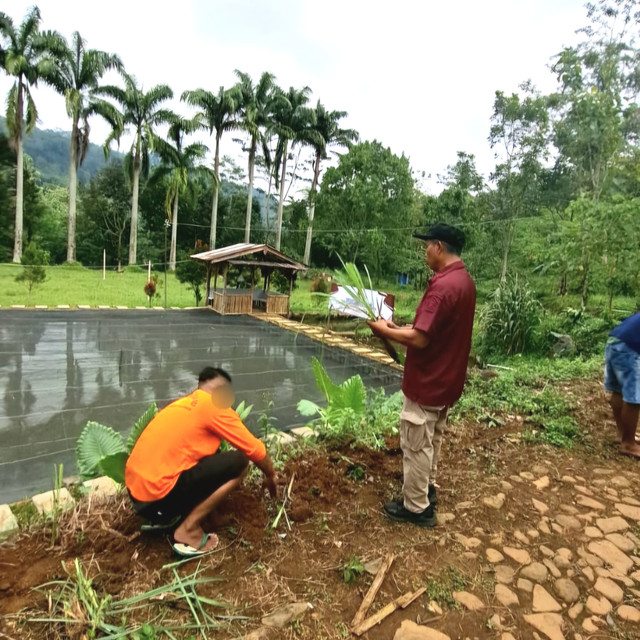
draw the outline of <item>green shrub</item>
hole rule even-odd
[[[46,281],[46,271],[44,266],[49,264],[49,255],[47,251],[38,249],[35,243],[31,242],[26,247],[21,258],[23,269],[15,278],[15,282],[24,282],[30,295],[31,291]]]
[[[527,352],[533,345],[533,330],[539,323],[542,308],[536,298],[532,289],[516,277],[503,281],[491,296],[481,313],[482,350],[485,354],[494,353],[506,355],[510,355]]]

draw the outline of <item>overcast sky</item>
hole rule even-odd
[[[140,0],[97,2],[70,0],[41,0],[42,29],[56,29],[68,38],[77,29],[90,47],[120,54],[127,70],[147,87],[167,82],[178,97],[183,90],[203,87],[213,91],[235,83],[234,68],[246,71],[256,80],[265,69],[275,74],[281,87],[308,85],[313,90],[312,103],[320,99],[327,108],[348,111],[345,126],[357,129],[364,140],[378,139],[395,153],[408,155],[415,171],[433,175],[424,183],[425,191],[438,192],[434,177],[455,162],[457,150],[475,154],[479,170],[487,176],[494,164],[487,138],[495,90],[514,92],[522,81],[530,78],[543,92],[555,88],[555,80],[548,67],[551,57],[565,46],[577,42],[575,30],[587,23],[583,0],[454,0],[436,3],[432,0],[326,0],[322,2],[305,0]],[[35,93],[42,128],[70,129],[62,98],[41,85]],[[0,0],[0,8],[19,23],[32,2]],[[92,123],[92,142],[103,143],[107,129],[97,120]],[[238,148],[228,139],[222,152],[238,156]],[[0,91],[5,97],[11,81],[1,76]],[[186,113],[185,106],[176,102],[173,107]]]

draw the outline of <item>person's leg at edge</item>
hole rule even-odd
[[[210,514],[227,495],[241,484],[248,471],[248,466],[246,466],[240,475],[233,479],[228,481],[219,487],[208,497],[194,508],[184,519],[174,533],[174,538],[176,542],[186,544],[196,548],[200,545],[202,539],[205,534],[201,524],[205,517]],[[210,538],[202,549],[204,551],[212,550],[218,545],[218,537],[214,534],[210,534]]]
[[[404,508],[413,513],[421,513],[430,507],[428,492],[431,477],[434,454],[434,433],[437,420],[437,414],[423,409],[425,421],[422,425],[417,425],[403,421],[402,425],[404,429],[403,446],[403,496]]]
[[[629,455],[640,458],[640,445],[636,440],[636,433],[640,411],[640,404],[633,404],[623,401],[620,410],[620,417],[619,428],[622,438],[620,448],[620,452]]]
[[[617,441],[621,443],[623,435],[622,414],[623,401],[621,393],[611,392],[609,395],[609,403],[611,407],[616,425],[617,433]]]
[[[436,486],[437,468],[442,441],[443,436],[447,423],[448,407],[444,407],[439,413],[438,418],[434,427],[434,433],[432,443],[433,451],[429,481],[429,495],[436,496]]]

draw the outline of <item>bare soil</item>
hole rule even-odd
[[[291,529],[282,518],[276,531],[271,526],[279,505],[268,501],[258,484],[248,484],[229,497],[209,526],[220,535],[220,550],[179,567],[180,574],[191,573],[200,561],[203,575],[214,575],[222,580],[202,587],[198,593],[232,605],[226,613],[247,616],[248,620],[226,621],[215,638],[238,638],[260,627],[260,618],[286,602],[310,602],[314,608],[297,623],[277,632],[280,638],[349,638],[348,628],[373,578],[365,573],[348,585],[343,578],[343,567],[353,556],[365,563],[391,553],[397,555],[369,614],[406,592],[427,585],[429,591],[404,610],[397,611],[362,637],[372,640],[390,640],[404,619],[425,623],[453,638],[500,638],[500,630],[488,620],[496,613],[515,638],[534,638],[534,630],[522,617],[532,611],[532,594],[518,591],[520,606],[505,608],[494,599],[495,574],[483,551],[488,547],[525,546],[534,560],[543,561],[538,546],[572,548],[575,563],[578,549],[588,543],[581,533],[539,532],[541,516],[531,505],[534,497],[550,506],[549,518],[563,510],[562,505],[576,507],[576,488],[561,477],[572,475],[604,501],[608,477],[625,477],[629,483],[625,495],[640,495],[640,467],[637,461],[617,455],[613,424],[599,382],[584,381],[560,385],[573,400],[581,434],[573,450],[563,450],[544,445],[527,445],[522,442],[523,420],[518,416],[503,416],[505,425],[492,428],[475,422],[452,426],[444,442],[438,480],[438,514],[449,514],[449,521],[430,530],[391,522],[380,512],[383,502],[401,493],[402,458],[397,439],[390,438],[385,451],[372,451],[352,443],[329,450],[307,450],[286,462],[279,478],[282,493],[293,477],[291,501],[287,509]],[[49,530],[41,528],[0,546],[0,639],[73,637],[59,627],[25,621],[48,611],[46,595],[33,589],[49,581],[66,578],[75,558],[81,558],[98,591],[122,598],[172,581],[172,570],[162,567],[175,561],[168,536],[140,534],[139,521],[122,497],[96,505],[85,500],[62,520],[60,542],[51,547]],[[597,637],[636,638],[639,628],[614,616]],[[449,594],[461,585],[482,600],[486,608],[471,612],[452,602]],[[514,480],[523,471],[550,478],[550,486],[543,493],[530,482]],[[580,588],[582,602],[593,588],[576,564],[570,574]],[[570,621],[564,608],[565,638],[584,632],[580,627],[587,614]],[[504,506],[498,510],[484,505],[482,499],[500,492],[507,494]],[[140,611],[140,620],[150,619],[168,604],[157,602],[151,611]],[[480,539],[482,546],[467,549],[460,535]],[[526,546],[513,534],[539,531]],[[640,599],[628,589],[624,602],[638,608]],[[442,605],[443,615],[434,614],[428,607],[433,597]],[[630,521],[630,530],[640,537],[639,525]],[[606,509],[613,510],[614,499],[608,500]],[[552,581],[544,587],[553,594]],[[513,487],[505,490],[503,480]]]

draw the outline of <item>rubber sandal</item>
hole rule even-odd
[[[173,549],[176,554],[184,558],[188,558],[201,556],[214,550],[215,549],[207,550],[203,550],[203,548],[213,534],[205,533],[202,538],[198,547],[196,548],[190,545],[182,543],[173,543]]]
[[[176,526],[180,521],[180,516],[176,516],[174,519],[167,523],[155,524],[149,522],[142,524],[140,528],[142,532],[160,532],[168,530]]]

